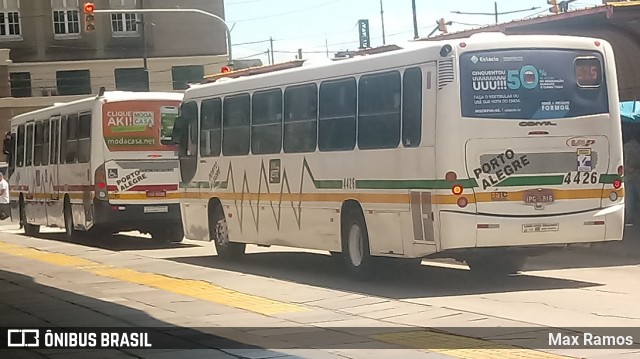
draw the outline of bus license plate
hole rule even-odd
[[[167,213],[168,211],[168,206],[145,206],[144,209],[144,213]]]
[[[558,231],[559,229],[559,224],[557,223],[536,223],[534,224],[523,224],[523,233],[527,233],[546,232]]]
[[[528,190],[530,191],[525,191],[524,196],[524,202],[528,204],[532,204],[553,203],[554,201],[554,194],[552,190]]]

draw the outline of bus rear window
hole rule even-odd
[[[460,81],[461,111],[463,117],[474,118],[531,120],[546,119],[558,119],[608,113],[609,107],[603,57],[600,53],[593,51],[557,49],[515,49],[468,52],[460,55]]]
[[[596,58],[577,58],[575,61],[575,72],[576,76],[577,84],[582,87],[596,87],[600,86],[603,78],[602,73],[602,68],[600,60]]]

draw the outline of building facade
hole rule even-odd
[[[88,29],[83,10],[84,0],[0,0],[0,49],[8,50],[9,61],[0,64],[0,78],[8,74],[9,84],[0,86],[0,111],[0,132],[8,129],[8,119],[14,115],[52,104],[97,93],[101,87],[111,90],[156,91],[177,91],[185,89],[189,83],[199,82],[204,74],[217,72],[228,61],[225,28],[221,21],[197,13],[171,13],[121,14],[95,13],[95,30]],[[203,10],[224,18],[224,0],[93,0],[96,10],[115,9],[155,9],[190,8]]]

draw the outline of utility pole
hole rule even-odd
[[[382,37],[383,45],[386,45],[385,30],[384,24],[383,5],[382,0],[380,0],[380,9],[382,28]]]
[[[270,43],[271,59],[271,63],[272,65],[275,64],[274,59],[273,41],[273,40],[271,36],[270,39]]]
[[[141,28],[141,35],[143,46],[143,64],[145,72],[148,72],[148,55],[147,48],[146,29],[146,25],[144,17],[144,14],[140,14],[140,23],[139,21]],[[140,8],[144,10],[144,0],[140,0]],[[121,14],[124,16],[127,14]]]
[[[301,60],[302,58],[302,49],[298,49],[298,60]]]
[[[266,50],[267,58],[269,65],[272,65],[271,60],[270,53],[270,49],[268,49]]]
[[[329,55],[328,40],[325,32],[325,41],[326,55],[328,59],[329,57]]]
[[[414,38],[415,39],[419,38],[418,33],[417,20],[416,11],[416,7],[415,0],[412,0],[412,4],[413,20]]]
[[[517,13],[527,11],[531,11],[539,9],[539,7],[533,7],[525,9],[515,10],[512,11],[498,12],[498,6],[497,2],[494,2],[494,12],[489,13],[483,12],[468,12],[456,11],[452,11],[452,13],[466,15],[490,15],[494,16],[495,22],[497,25],[498,21],[498,15],[501,15]]]

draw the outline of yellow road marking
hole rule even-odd
[[[48,252],[36,249],[16,245],[0,241],[0,253],[24,257],[59,266],[74,268],[97,275],[126,282],[138,284],[214,303],[245,310],[265,315],[299,312],[309,310],[301,306],[269,299],[232,290],[203,281],[172,277],[153,273],[142,272],[126,268],[120,268],[65,254]]]
[[[412,331],[380,334],[371,336],[371,338],[377,340],[410,348],[425,350],[458,358],[467,359],[496,359],[507,358],[530,359],[564,359],[572,357],[558,355],[530,349],[525,349],[513,346],[500,344],[486,340],[426,330],[421,331]]]

